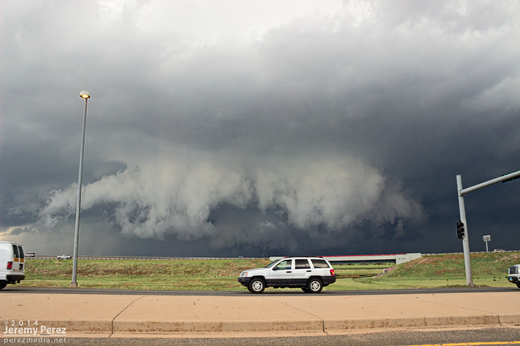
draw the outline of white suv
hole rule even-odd
[[[336,277],[333,268],[326,259],[319,257],[286,257],[274,261],[265,267],[247,270],[242,272],[237,280],[252,293],[262,293],[266,287],[283,288],[287,287],[300,288],[307,293],[320,293],[323,287],[336,282]]]

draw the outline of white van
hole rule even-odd
[[[24,270],[25,264],[24,262],[25,258],[22,245],[10,242],[0,241],[0,289],[5,288],[7,284],[13,284],[20,283],[20,281],[25,279]]]
[[[519,264],[511,266],[508,270],[508,281],[516,284],[519,289],[520,287],[520,264]]]

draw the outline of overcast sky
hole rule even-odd
[[[0,4],[0,88],[0,239],[21,242],[26,250],[43,254],[72,254],[81,133],[85,102],[78,97],[81,90],[89,90],[80,236],[80,255],[243,256],[458,252],[463,248],[456,236],[455,223],[459,218],[456,177],[460,173],[465,188],[520,169],[520,6],[518,1],[337,1],[307,0],[64,1],[4,0]],[[490,249],[520,249],[520,179],[471,193],[465,196],[471,251],[485,251],[482,235],[491,235]]]

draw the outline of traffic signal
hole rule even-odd
[[[464,223],[461,221],[457,221],[457,235],[458,239],[463,239],[464,237],[465,230],[464,227]]]

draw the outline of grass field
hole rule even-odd
[[[270,262],[266,259],[231,259],[227,260],[174,260],[170,261],[150,260],[79,260],[77,279],[79,287],[158,290],[204,290],[227,291],[247,290],[236,281],[242,270],[264,266]],[[460,254],[448,255],[424,256],[416,260],[396,266],[394,270],[382,275],[384,269],[390,268],[393,264],[362,264],[334,265],[337,277],[336,283],[325,288],[332,290],[421,288],[465,286],[466,282],[463,256]],[[476,286],[507,287],[513,286],[506,279],[508,266],[520,263],[520,252],[508,253],[472,253],[472,269],[474,282]],[[18,286],[31,287],[70,287],[72,272],[72,260],[50,260],[28,259],[26,263],[26,279]]]
[[[236,260],[88,260],[78,261],[77,281],[80,287],[130,289],[161,290],[237,290],[241,287],[237,280],[238,276],[242,270],[268,265],[269,260]],[[33,287],[69,287],[72,275],[72,260],[43,260],[31,259],[26,262],[26,279],[19,285]]]

